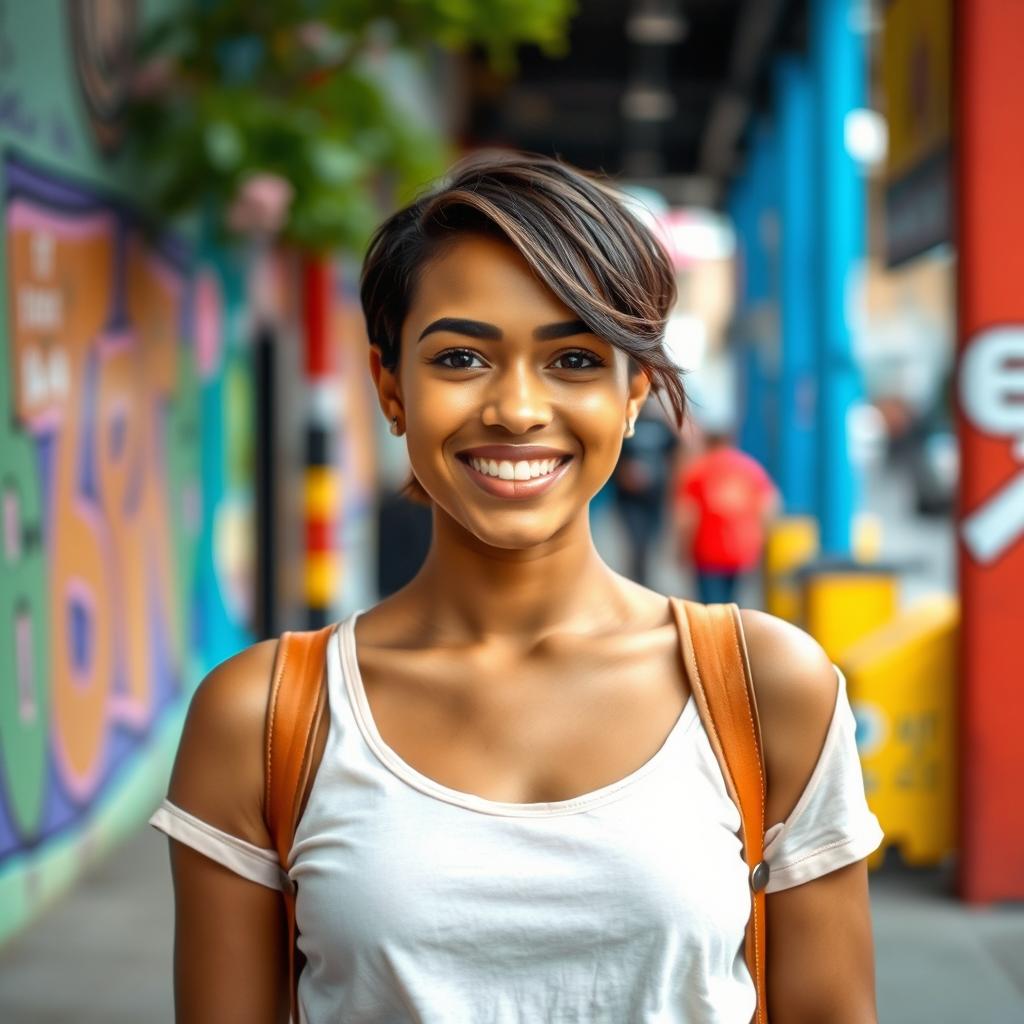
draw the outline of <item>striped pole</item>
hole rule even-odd
[[[305,341],[305,371],[309,400],[306,427],[304,504],[305,540],[305,600],[307,628],[317,629],[331,621],[333,602],[339,586],[339,559],[335,544],[337,511],[339,507],[340,484],[332,447],[337,425],[337,390],[330,373],[329,329],[332,291],[331,264],[327,257],[310,255],[304,259],[302,265],[302,306]]]

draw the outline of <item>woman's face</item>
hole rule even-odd
[[[418,480],[441,510],[487,545],[508,549],[529,547],[548,540],[582,514],[614,470],[627,420],[635,417],[651,385],[644,372],[630,378],[627,354],[595,335],[538,279],[513,245],[481,235],[463,235],[424,268],[402,331],[398,377],[380,368],[376,352],[371,362],[386,415],[397,417],[406,432],[410,462]],[[522,446],[538,446],[549,451],[533,452]]]

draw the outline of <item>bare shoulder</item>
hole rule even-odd
[[[264,767],[264,735],[266,710],[278,640],[272,639],[257,642],[216,666],[204,678],[192,697],[172,772],[168,796],[173,803],[222,830],[265,848],[272,844],[262,814]]]
[[[830,719],[837,691],[837,677],[831,660],[818,642],[802,629],[778,617],[753,609],[741,609],[744,636],[749,654],[759,711],[774,717],[796,717],[806,725],[825,715]]]
[[[785,819],[796,804],[820,756],[835,708],[838,688],[838,678],[830,658],[817,641],[803,630],[777,617],[752,609],[742,609],[741,614],[761,728],[768,779],[767,827]]]

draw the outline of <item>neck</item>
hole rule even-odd
[[[555,631],[594,632],[628,617],[629,602],[621,578],[603,562],[592,541],[588,509],[550,539],[523,549],[499,548],[484,543],[434,506],[432,546],[420,571],[402,593],[418,610],[423,627],[432,637],[454,643],[483,642],[496,637],[529,643]]]

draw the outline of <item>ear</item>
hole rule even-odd
[[[404,422],[404,406],[401,398],[398,377],[394,372],[384,367],[382,363],[381,352],[378,346],[371,344],[369,352],[369,363],[371,375],[377,392],[380,406],[389,423],[393,417],[397,417],[400,424]]]
[[[648,371],[639,368],[630,375],[629,388],[626,409],[626,421],[635,421],[649,394],[651,387],[651,379]]]

